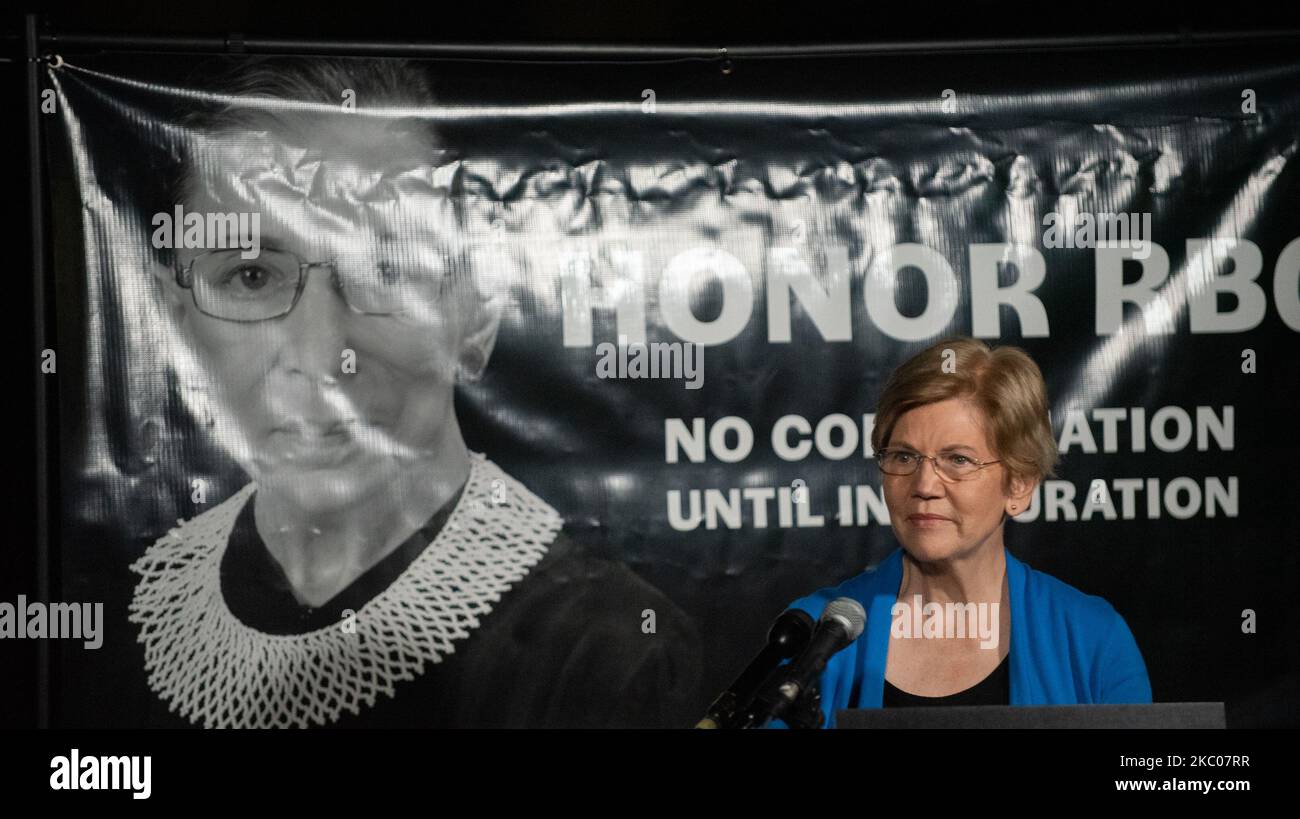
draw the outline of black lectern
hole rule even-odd
[[[836,727],[845,729],[896,728],[1164,728],[1225,728],[1224,706],[1223,702],[1192,702],[1186,703],[1038,706],[966,706],[841,710],[836,713]]]

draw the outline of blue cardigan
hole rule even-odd
[[[1005,551],[1011,623],[1010,670],[1010,701],[1012,705],[1043,705],[1109,703],[1152,703],[1152,694],[1144,660],[1132,634],[1122,616],[1104,598],[1086,594],[1049,575],[1030,568]],[[819,619],[825,606],[833,599],[848,596],[863,604],[868,619],[862,636],[831,659],[821,679],[822,707],[826,727],[834,727],[834,713],[845,708],[881,708],[892,611],[902,580],[902,548],[897,548],[875,567],[840,584],[795,601],[794,606]],[[784,727],[778,720],[771,727]]]

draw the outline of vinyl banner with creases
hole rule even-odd
[[[1156,702],[1225,701],[1230,725],[1294,725],[1299,708],[1295,594],[1300,538],[1296,387],[1300,382],[1300,62],[1264,52],[1174,60],[1171,54],[814,58],[613,63],[69,54],[46,72],[46,144],[58,336],[42,363],[57,384],[55,599],[104,605],[100,633],[57,641],[52,699],[56,726],[691,726],[762,646],[771,622],[792,600],[861,572],[898,548],[871,439],[877,398],[893,369],[934,342],[959,335],[1024,349],[1043,371],[1061,461],[1005,530],[1006,547],[1023,562],[1111,603],[1141,646]]]

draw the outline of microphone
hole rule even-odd
[[[814,632],[814,622],[811,616],[801,610],[792,608],[785,611],[778,617],[769,630],[767,644],[731,686],[714,700],[704,717],[694,726],[699,729],[735,728],[734,722],[740,709],[749,704],[760,685],[781,662],[796,655],[808,645]]]
[[[749,724],[760,725],[772,719],[780,719],[817,682],[830,658],[858,638],[864,630],[866,613],[861,604],[851,598],[841,597],[832,601],[826,606],[808,646],[799,657],[786,666],[777,669],[763,686],[749,714]]]

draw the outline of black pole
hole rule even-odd
[[[36,527],[36,598],[47,605],[50,601],[49,518],[47,443],[47,393],[42,352],[46,348],[45,253],[45,212],[42,179],[43,157],[40,122],[41,90],[37,14],[26,14],[25,39],[29,168],[29,190],[31,214],[31,248],[34,338],[37,363],[35,367],[36,424],[35,433],[36,464],[35,501]],[[50,720],[50,653],[48,640],[37,640],[37,726],[48,729]]]
[[[63,49],[173,51],[223,53],[232,52],[302,54],[367,54],[396,56],[518,60],[537,59],[565,60],[614,59],[674,60],[679,59],[718,59],[724,50],[713,46],[634,45],[611,45],[546,43],[532,44],[508,43],[442,43],[330,40],[282,37],[247,37],[240,35],[193,37],[144,36],[103,34],[52,33],[40,37],[40,44],[49,52]]]
[[[513,61],[538,60],[569,61],[648,61],[788,58],[901,54],[928,54],[999,51],[1047,51],[1085,49],[1225,46],[1279,42],[1300,42],[1300,29],[1203,32],[1187,31],[1156,33],[1062,37],[1005,38],[849,43],[840,44],[696,46],[604,44],[441,43],[328,40],[275,37],[162,37],[64,33],[41,35],[39,42],[46,49],[172,51],[226,53],[238,51],[250,53],[366,55]]]

